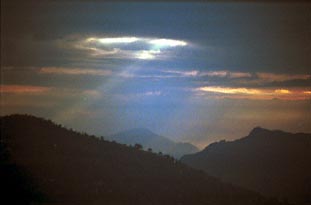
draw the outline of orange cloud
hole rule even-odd
[[[200,87],[193,90],[196,92],[200,95],[204,95],[204,93],[210,93],[219,94],[214,97],[221,98],[226,98],[224,97],[232,98],[236,98],[257,99],[274,99],[274,98],[286,100],[301,100],[310,99],[311,95],[311,91],[299,90],[277,89],[260,89],[240,88],[222,87],[210,86],[206,86],[204,87]]]
[[[0,88],[1,93],[6,94],[34,94],[39,95],[43,94],[44,95],[48,94],[51,98],[51,96],[56,97],[62,97],[60,98],[67,97],[78,97],[78,96],[94,98],[99,98],[102,96],[102,92],[101,92],[97,90],[69,89],[64,88],[46,87],[41,86],[21,85],[1,85]]]
[[[77,75],[92,75],[105,76],[109,76],[113,73],[112,72],[111,70],[91,69],[77,68],[75,68],[53,67],[44,67],[39,70],[39,73],[46,74],[58,74]]]
[[[288,94],[292,93],[292,92],[286,89],[276,89],[274,92],[278,94]]]
[[[230,72],[229,75],[230,78],[249,78],[253,76],[249,73],[243,72]]]
[[[264,81],[273,82],[273,81],[278,82],[293,80],[304,80],[311,79],[311,75],[296,75],[282,74],[264,73],[257,73],[258,78]]]
[[[257,89],[239,88],[222,87],[218,87],[210,86],[212,87],[207,86],[205,87],[201,87],[196,90],[208,92],[224,93],[225,94],[243,94],[254,95],[263,93],[261,91]]]
[[[49,87],[38,86],[24,85],[0,85],[0,89],[1,93],[35,93],[42,93],[51,90],[51,88]]]

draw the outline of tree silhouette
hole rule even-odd
[[[139,150],[143,149],[143,146],[140,144],[136,143],[134,146],[135,149]]]

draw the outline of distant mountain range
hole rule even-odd
[[[1,117],[0,164],[0,191],[2,204],[66,204],[85,205],[89,204],[96,205],[115,205],[119,204],[126,205],[132,204],[139,205],[151,204],[156,205],[202,205],[210,204],[217,205],[229,205],[233,204],[246,205],[273,205],[280,204],[274,199],[267,199],[254,192],[223,183],[219,180],[206,174],[202,171],[195,170],[170,157],[157,154],[97,138],[97,137],[79,133],[67,129],[50,121],[27,115],[13,115]]]
[[[194,153],[199,151],[198,148],[193,145],[189,143],[178,143],[171,140],[165,137],[156,134],[147,129],[139,128],[135,129],[133,129],[122,132],[110,136],[106,139],[114,140],[119,143],[130,145],[135,145],[136,143],[140,144],[146,149],[150,148],[155,152],[161,152],[164,154],[168,154],[176,158],[179,158],[184,155]]]
[[[241,139],[230,142],[223,141],[211,144],[202,151],[195,154],[183,156],[181,161],[195,168],[204,170],[209,174],[213,176],[218,177],[227,182],[256,191],[266,196],[270,196],[277,197],[283,200],[300,204],[311,204],[311,134],[298,133],[294,134],[281,131],[272,131],[258,127],[251,131],[249,135]]]

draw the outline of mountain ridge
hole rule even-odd
[[[108,136],[108,140],[114,140],[117,142],[129,145],[141,144],[145,149],[151,148],[153,151],[171,155],[176,158],[180,158],[181,156],[199,151],[199,149],[195,146],[190,143],[186,142],[176,142],[166,137],[156,134],[148,129],[144,128],[136,128],[127,130]]]
[[[203,170],[213,176],[218,177],[227,182],[256,191],[266,196],[271,196],[285,199],[291,202],[301,204],[306,204],[310,203],[311,197],[311,134],[307,133],[291,133],[278,130],[271,130],[257,127],[252,130],[248,136],[232,141],[223,141],[212,143],[200,152],[190,155],[186,155],[181,158],[181,161],[195,168]]]
[[[262,205],[282,204],[273,199],[267,199],[254,192],[223,183],[217,179],[209,176],[203,172],[193,169],[172,158],[142,150],[138,148],[133,148],[113,142],[109,142],[91,135],[74,132],[52,122],[44,119],[31,116],[15,115],[11,116],[1,117],[1,131],[0,162],[1,181],[0,187],[3,197],[0,201],[23,204],[43,203],[64,204],[112,204],[155,204],[167,205],[176,204],[201,204],[228,205],[234,203],[244,205]],[[15,178],[30,179],[16,181]]]

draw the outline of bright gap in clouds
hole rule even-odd
[[[162,52],[159,50],[145,50],[138,52],[136,57],[139,59],[145,59],[143,60],[147,59],[145,60],[150,59],[154,59],[156,54],[160,54]]]
[[[186,46],[188,43],[184,41],[173,39],[157,38],[131,37],[111,37],[107,38],[91,37],[84,40],[78,47],[89,50],[93,51],[93,56],[105,56],[111,58],[131,58],[145,60],[159,59],[160,55],[163,50],[169,49],[166,53],[165,57],[168,57],[168,53],[172,53],[173,52],[172,48],[176,49],[176,47]],[[139,49],[136,49],[138,45]]]
[[[116,43],[114,44],[121,43],[131,43],[135,42],[139,40],[137,37],[117,37],[115,38],[88,38],[87,41],[97,41],[103,44],[112,44]]]
[[[160,39],[156,38],[151,38],[131,37],[117,37],[101,38],[91,37],[86,39],[86,41],[90,42],[91,41],[95,41],[99,42],[103,44],[109,44],[128,43],[133,43],[139,41],[147,43],[155,46],[162,47],[167,47],[186,46],[187,44],[187,42],[179,40],[169,39],[163,39],[165,38]]]
[[[149,43],[159,47],[172,47],[181,46],[185,46],[188,44],[184,41],[177,40],[167,39],[153,39],[155,40],[150,40]]]

